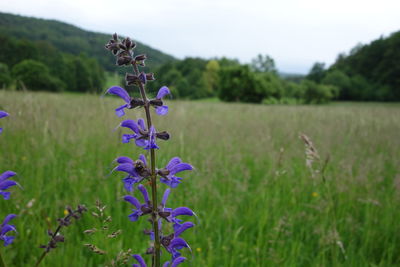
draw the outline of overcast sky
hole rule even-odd
[[[358,43],[367,43],[381,36],[386,36],[395,31],[400,30],[400,0],[259,0],[127,0],[109,1],[97,0],[3,0],[0,3],[0,11],[23,15],[60,20],[80,27],[87,30],[109,33],[117,32],[122,35],[126,35],[179,58],[190,56],[198,56],[206,58],[225,56],[238,59],[244,63],[248,62],[259,53],[268,54],[274,58],[280,72],[307,73],[313,63],[317,61],[332,64],[339,52],[347,52]]]

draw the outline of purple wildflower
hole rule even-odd
[[[135,184],[140,182],[144,179],[150,176],[150,171],[147,166],[147,162],[145,156],[141,154],[138,160],[134,161],[128,157],[118,157],[115,161],[120,164],[113,170],[125,172],[129,175],[123,179],[124,187],[128,192],[132,192]]]
[[[9,114],[7,112],[3,111],[0,110],[0,118],[3,118],[9,116]],[[3,128],[0,127],[0,135],[2,132]]]
[[[12,243],[15,237],[13,236],[7,236],[6,234],[11,231],[12,231],[16,232],[16,228],[12,225],[8,224],[9,221],[16,217],[16,215],[14,214],[10,214],[6,216],[3,222],[0,226],[0,240],[3,240],[4,242],[4,246],[7,246]]]
[[[160,181],[165,184],[173,188],[177,187],[179,183],[181,183],[182,178],[175,176],[176,173],[187,170],[193,170],[193,168],[190,164],[186,163],[183,163],[181,159],[179,157],[175,157],[170,160],[170,161],[166,166],[165,168],[158,170],[158,174],[161,176]]]
[[[130,203],[136,207],[136,209],[132,209],[133,213],[128,216],[131,221],[137,221],[140,216],[148,214],[152,212],[152,209],[147,190],[146,189],[143,185],[139,185],[138,188],[141,192],[145,201],[145,203],[141,204],[138,199],[132,196],[128,195],[124,197],[124,200]]]
[[[8,179],[16,175],[16,173],[12,171],[6,171],[0,175],[0,195],[2,195],[5,200],[9,200],[11,194],[12,193],[8,192],[3,191],[6,190],[11,187],[17,185],[17,184],[15,181],[9,180]]]
[[[119,125],[122,127],[128,128],[134,132],[134,134],[124,134],[122,138],[122,142],[125,143],[129,143],[131,139],[135,139],[135,144],[138,146],[143,148],[147,150],[150,149],[159,149],[159,148],[156,143],[156,139],[157,135],[155,128],[152,126],[150,127],[150,131],[148,131],[144,121],[143,119],[138,119],[137,123],[133,120],[125,120]]]
[[[162,98],[167,95],[170,94],[170,90],[165,86],[164,86],[160,88],[157,94],[156,98],[150,101],[150,104],[155,107],[155,110],[158,115],[166,115],[168,112],[168,106],[163,104]]]
[[[120,97],[126,102],[126,104],[121,106],[116,109],[115,109],[117,117],[121,117],[125,115],[124,109],[127,108],[129,109],[132,108],[131,105],[131,98],[126,90],[122,88],[117,86],[114,86],[110,88],[105,92],[107,93],[119,96]]]

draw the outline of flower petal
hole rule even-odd
[[[10,180],[5,180],[7,181],[0,182],[0,190],[5,190],[12,186],[14,186],[18,184],[14,181]]]
[[[182,162],[182,161],[179,157],[175,157],[173,158],[172,158],[166,166],[166,169],[170,170],[176,165]]]
[[[164,208],[166,203],[166,202],[170,193],[170,189],[168,188],[167,188],[164,193],[163,196],[161,204]]]
[[[168,87],[164,86],[160,88],[157,94],[156,99],[162,99],[165,95],[170,94],[170,91]]]
[[[180,163],[174,166],[170,169],[170,175],[173,175],[179,172],[187,170],[193,170],[193,168],[190,164],[186,163]]]
[[[138,199],[132,196],[129,195],[125,195],[123,199],[128,202],[135,206],[138,209],[140,209],[141,205]]]
[[[121,122],[120,126],[123,127],[131,129],[131,130],[137,134],[141,133],[139,131],[138,124],[133,120],[125,120]]]
[[[176,230],[174,234],[175,234],[175,237],[177,237],[183,232],[186,230],[195,226],[194,223],[190,222],[186,222],[184,223]]]
[[[139,159],[140,160],[147,166],[147,162],[146,157],[142,154],[140,154]]]
[[[9,114],[8,113],[4,111],[0,111],[0,118],[3,118],[9,116]]]
[[[120,171],[125,172],[135,177],[137,177],[139,176],[135,170],[135,168],[133,164],[129,163],[123,163],[114,168],[115,171]]]
[[[142,130],[146,131],[147,129],[147,127],[145,125],[145,121],[141,118],[139,119],[138,119],[137,123]]]
[[[171,267],[175,267],[179,265],[181,263],[185,261],[187,259],[184,257],[176,257],[178,258],[174,259],[171,265]]]
[[[183,215],[193,216],[194,214],[194,212],[190,209],[186,207],[181,207],[174,209],[172,212],[172,216],[174,217],[178,216]]]
[[[189,247],[189,246],[185,240],[179,237],[178,238],[174,238],[171,242],[169,247],[173,249],[177,248],[178,249],[185,247]]]
[[[122,88],[117,86],[114,86],[110,88],[105,92],[107,93],[119,96],[120,97],[128,104],[130,104],[131,99],[128,93],[125,89]]]
[[[146,203],[150,203],[149,196],[146,188],[141,184],[138,187],[138,188],[141,192],[143,196]]]
[[[147,267],[147,266],[144,260],[140,255],[136,254],[134,255],[132,255],[135,260],[139,263],[140,267]]]
[[[121,117],[125,115],[125,113],[124,109],[128,107],[128,104],[124,104],[126,105],[123,105],[119,107],[116,109],[115,110],[116,115],[119,117]]]
[[[14,173],[16,172],[11,171],[7,171],[3,173],[0,176],[0,182],[5,180],[18,174]]]
[[[10,214],[6,216],[3,222],[0,226],[2,227],[6,225],[6,224],[17,216],[18,215],[12,214]]]
[[[122,157],[117,157],[119,158],[115,159],[116,162],[120,164],[125,163],[129,163],[133,165],[134,163],[134,162],[131,158],[124,156],[120,156]]]
[[[168,106],[164,105],[163,106],[155,107],[155,110],[158,115],[162,116],[167,114],[168,112]]]

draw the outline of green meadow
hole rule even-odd
[[[168,201],[168,207],[188,206],[197,213],[198,218],[189,218],[198,226],[182,234],[193,250],[182,250],[190,260],[181,266],[400,266],[400,105],[351,103],[309,106],[227,104],[214,101],[169,101],[170,111],[166,117],[154,117],[157,130],[166,130],[172,135],[169,141],[158,141],[157,166],[163,168],[171,157],[178,156],[195,166],[195,171],[182,173],[183,183],[173,190]],[[11,201],[0,201],[0,218],[11,212],[20,215],[14,220],[18,233],[14,244],[0,249],[7,266],[33,266],[42,252],[39,246],[48,242],[47,228],[56,229],[57,218],[64,217],[65,205],[85,204],[89,210],[82,219],[63,229],[65,241],[47,255],[41,266],[106,266],[122,250],[132,249],[132,253],[144,254],[150,239],[141,232],[149,224],[143,216],[136,222],[129,221],[127,216],[131,213],[131,205],[121,199],[126,194],[122,183],[123,173],[111,173],[116,156],[129,156],[135,159],[143,150],[132,144],[121,144],[121,135],[126,131],[117,127],[121,120],[114,113],[114,109],[122,103],[120,99],[95,95],[12,92],[2,90],[0,94],[0,110],[8,111],[11,116],[0,120],[0,126],[5,129],[0,137],[0,173],[7,170],[16,170],[21,188],[13,187]],[[299,138],[300,134],[308,135],[317,151],[310,169],[306,164],[305,143]],[[90,214],[96,211],[96,199],[106,205],[105,213],[113,218],[104,231],[100,220]],[[141,110],[131,110],[123,119],[144,117]],[[93,253],[84,244],[92,244],[107,253],[103,255]],[[123,232],[116,237],[110,239],[109,234],[119,229]],[[99,229],[94,235],[84,234],[85,229]],[[166,187],[160,183],[158,191],[163,192]]]

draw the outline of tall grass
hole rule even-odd
[[[157,130],[168,130],[172,136],[169,142],[159,142],[164,151],[158,160],[159,167],[163,167],[172,156],[179,154],[184,161],[192,163],[198,170],[184,175],[185,190],[171,197],[170,207],[183,202],[199,214],[199,227],[186,235],[189,243],[193,245],[193,260],[184,266],[395,266],[400,264],[400,212],[400,105],[272,106],[197,102],[170,102],[170,112],[165,120],[156,120]],[[122,229],[123,234],[114,239],[104,239],[97,235],[88,236],[81,233],[86,229],[99,226],[96,219],[88,215],[64,231],[66,242],[47,256],[42,266],[102,266],[123,249],[131,248],[138,253],[144,252],[141,229],[147,222],[133,223],[127,219],[131,207],[120,199],[124,194],[120,173],[110,173],[113,160],[118,156],[142,152],[137,147],[120,143],[121,129],[113,130],[121,120],[112,112],[119,102],[112,97],[102,98],[97,96],[36,93],[0,92],[0,109],[8,111],[12,116],[1,121],[4,131],[0,143],[0,172],[8,169],[17,171],[23,190],[14,189],[14,201],[0,202],[1,214],[17,210],[20,215],[15,221],[19,233],[14,244],[1,250],[9,266],[31,266],[40,254],[39,245],[47,242],[46,229],[57,225],[56,218],[63,216],[64,206],[84,203],[93,211],[97,198],[107,205],[106,211],[114,218],[111,225],[115,230]],[[305,163],[304,145],[299,138],[299,133],[306,133],[312,140],[323,160],[329,154],[330,159],[325,171],[326,183],[317,175],[313,177]],[[108,253],[104,255],[92,254],[83,243],[92,243]],[[144,116],[138,111],[134,111],[128,117]]]

